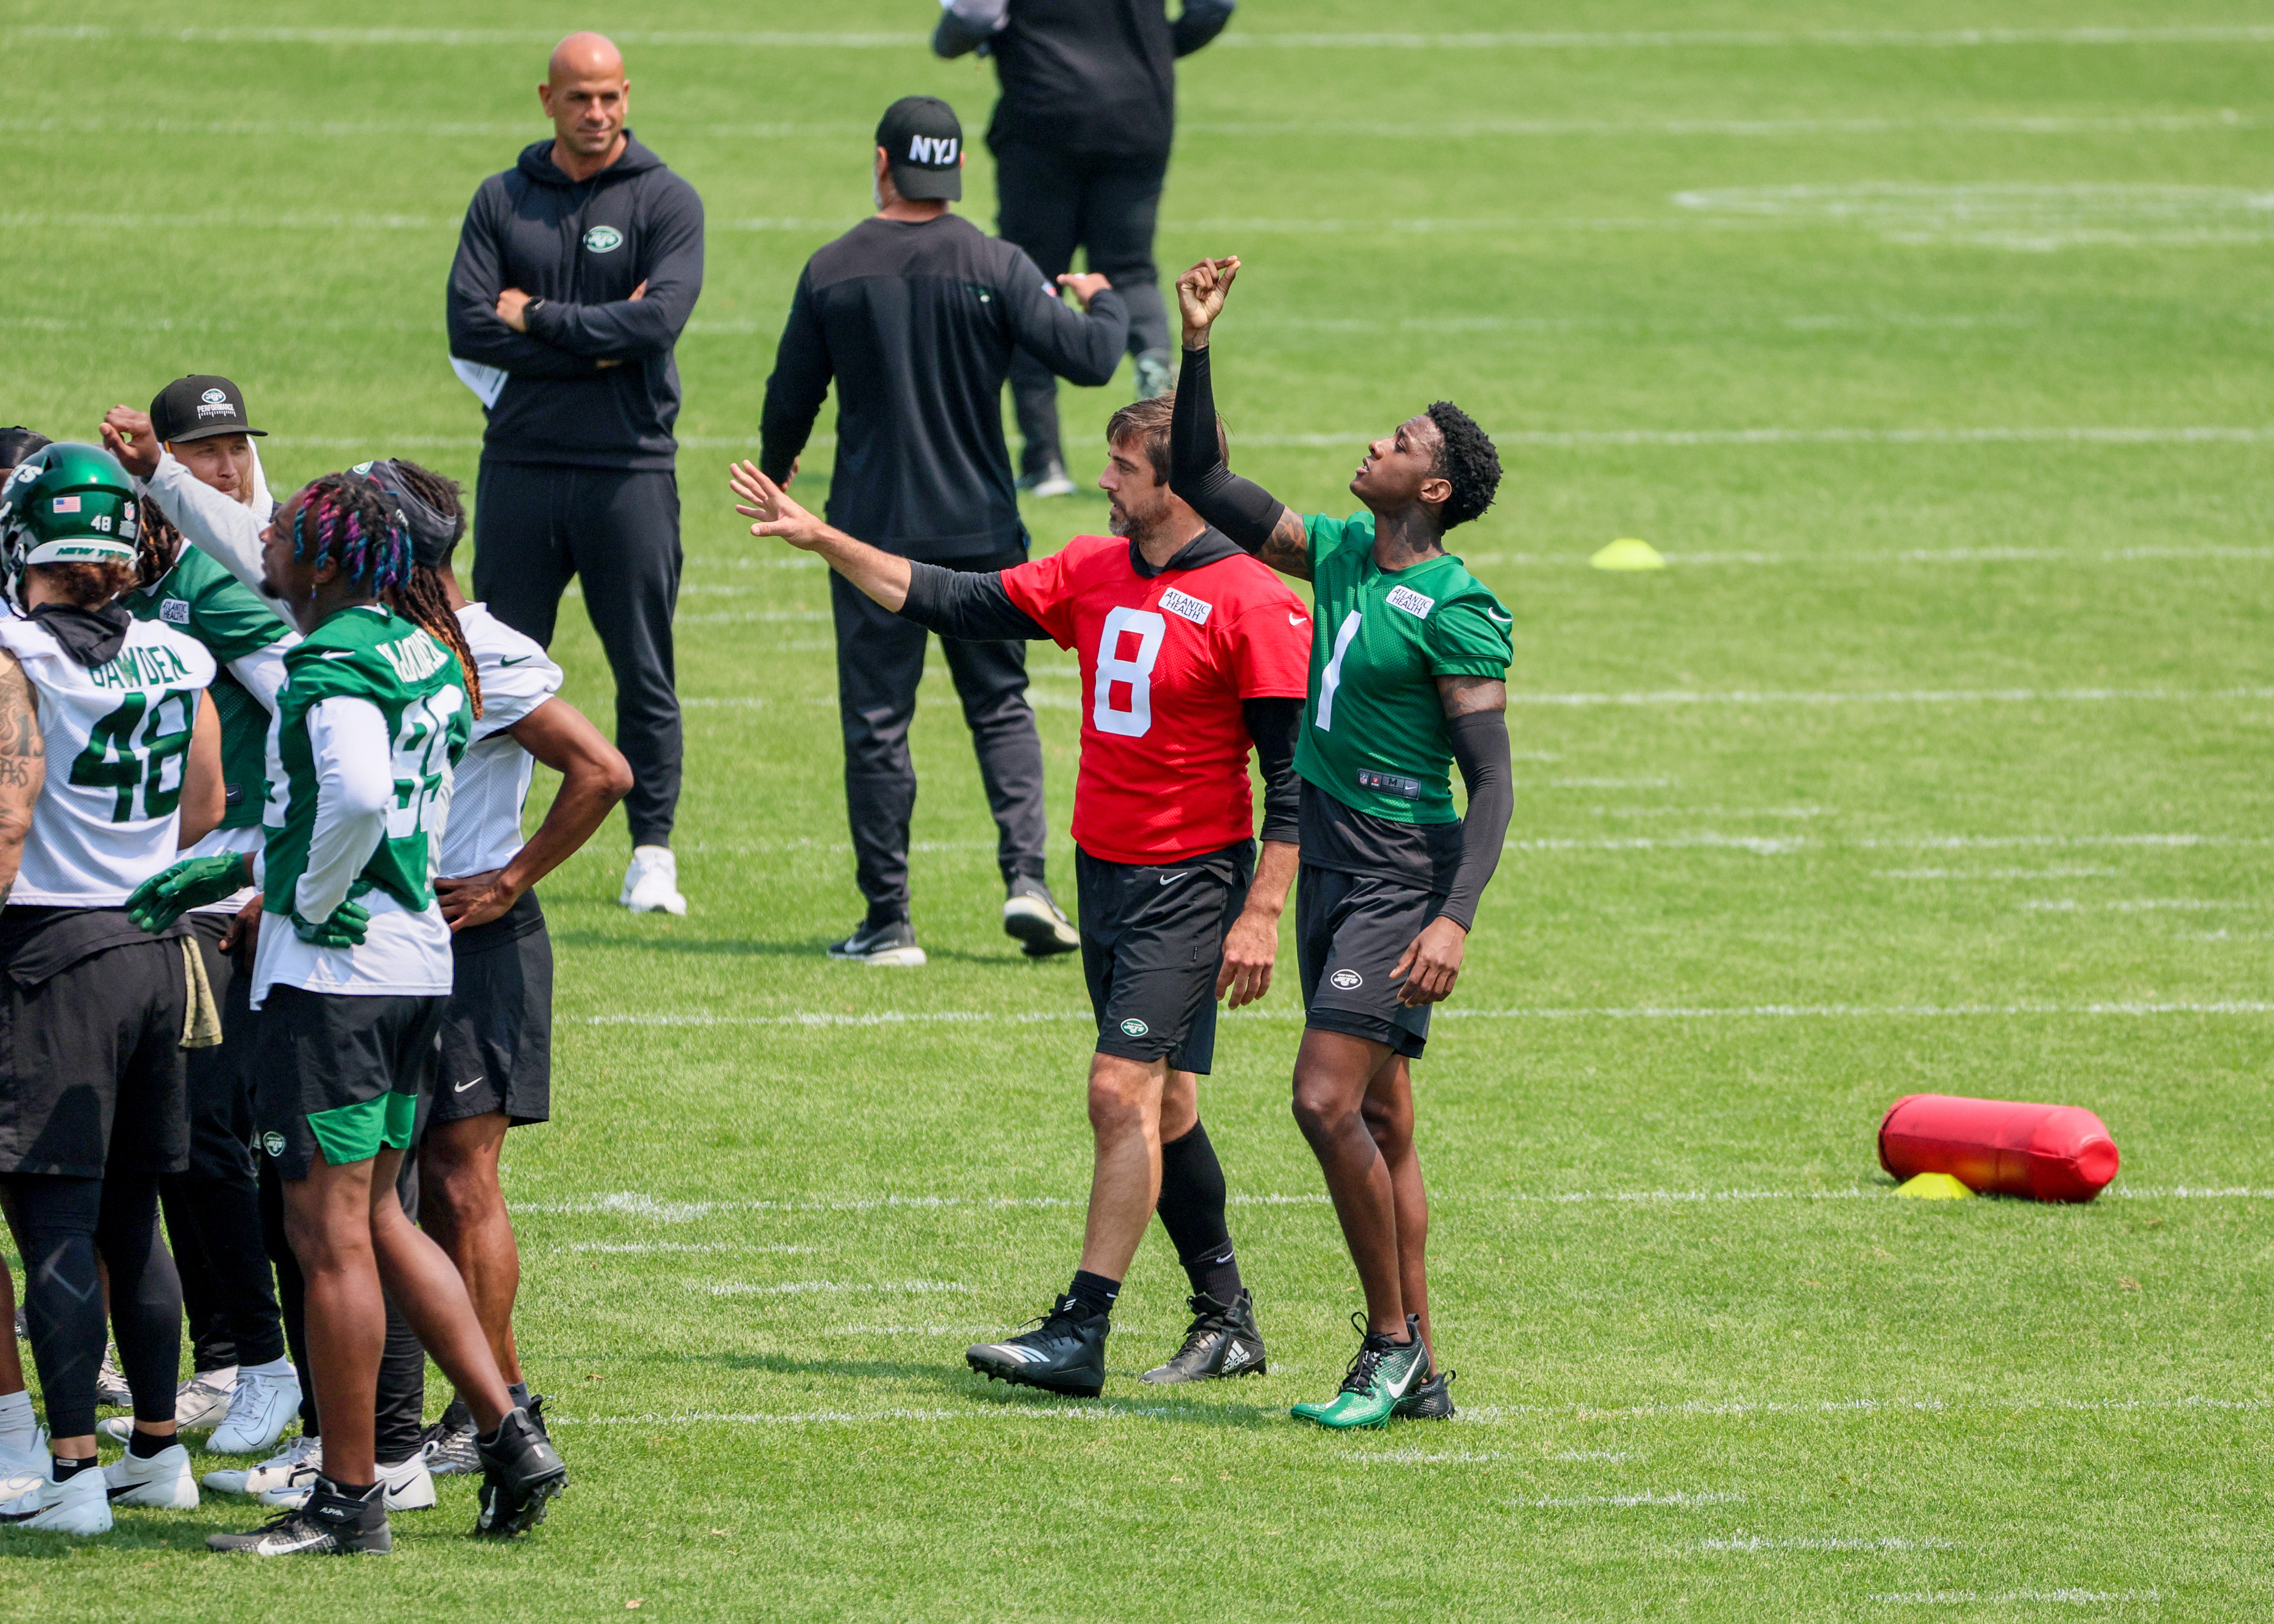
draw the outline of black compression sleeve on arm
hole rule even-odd
[[[1479,710],[1449,718],[1447,726],[1453,752],[1468,790],[1469,801],[1462,833],[1461,853],[1450,891],[1439,915],[1471,929],[1478,906],[1499,861],[1513,809],[1512,763],[1504,710]]]
[[[979,640],[1050,640],[1049,633],[1017,605],[1002,585],[1000,572],[963,572],[911,560],[911,581],[900,616],[943,635]]]
[[[1171,27],[1172,46],[1175,56],[1182,57],[1204,47],[1223,32],[1235,10],[1235,0],[1186,0],[1180,14]]]
[[[1260,839],[1293,844],[1299,840],[1300,780],[1292,766],[1305,702],[1296,697],[1245,698],[1241,703],[1245,725],[1255,748],[1258,765],[1265,784],[1264,811]]]
[[[1285,508],[1261,486],[1230,473],[1220,453],[1208,348],[1185,350],[1172,416],[1171,484],[1172,492],[1242,549],[1254,554],[1266,544]]]

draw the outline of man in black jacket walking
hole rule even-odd
[[[468,209],[448,286],[448,329],[453,362],[488,409],[475,514],[474,593],[505,624],[549,646],[562,592],[576,575],[617,683],[616,742],[633,770],[634,786],[625,802],[634,852],[619,901],[636,911],[685,912],[669,843],[681,778],[681,721],[675,689],[672,620],[681,572],[674,429],[681,401],[674,348],[694,308],[703,280],[704,218],[700,198],[626,128],[629,86],[618,49],[599,34],[576,34],[555,48],[539,95],[557,135],[523,149],[515,168],[485,180]]]
[[[976,49],[994,56],[1002,89],[986,137],[998,164],[998,230],[1051,275],[1066,271],[1079,245],[1090,270],[1105,274],[1127,302],[1138,397],[1164,395],[1174,384],[1173,355],[1152,248],[1156,222],[1173,138],[1176,59],[1200,49],[1224,29],[1236,0],[1186,0],[1172,24],[1164,0],[948,0],[933,37],[936,54],[951,58]],[[1020,486],[1041,496],[1073,493],[1060,448],[1055,383],[1043,365],[1023,356],[1013,362],[1011,383],[1023,446]]]
[[[1001,428],[999,395],[1015,350],[1081,385],[1108,381],[1126,341],[1126,308],[1101,274],[1045,278],[1026,254],[951,213],[961,193],[962,132],[952,108],[933,97],[905,97],[888,109],[876,133],[875,182],[879,213],[815,253],[802,274],[766,390],[760,467],[778,485],[788,484],[833,377],[839,388],[838,444],[825,514],[831,525],[892,553],[962,570],[996,571],[1025,561],[1028,546]],[[910,920],[907,853],[916,784],[907,741],[925,657],[927,634],[832,575],[849,819],[866,918],[831,954],[878,965],[923,964]],[[998,859],[1007,892],[1003,927],[1034,955],[1074,951],[1081,943],[1045,885],[1042,755],[1026,688],[1024,643],[943,639],[999,833]],[[1085,304],[1082,315],[1061,303],[1061,285]]]

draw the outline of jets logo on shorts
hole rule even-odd
[[[1146,1035],[1149,1030],[1148,1024],[1141,1019],[1133,1017],[1123,1020],[1119,1024],[1120,1030],[1126,1035],[1134,1038]]]
[[[583,244],[587,251],[598,254],[604,254],[613,252],[622,244],[625,237],[619,229],[610,225],[602,224],[591,227],[584,236]]]
[[[1363,984],[1363,977],[1359,972],[1346,967],[1335,972],[1329,978],[1329,984],[1339,989],[1347,990],[1357,989]]]
[[[263,1135],[262,1147],[267,1155],[273,1158],[281,1157],[286,1147],[285,1137],[279,1132],[272,1131]]]

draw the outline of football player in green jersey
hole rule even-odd
[[[1513,805],[1504,674],[1512,657],[1511,616],[1443,545],[1444,533],[1487,508],[1502,476],[1495,447],[1467,414],[1441,401],[1371,444],[1349,487],[1367,510],[1345,519],[1300,517],[1224,467],[1212,398],[1208,337],[1239,265],[1230,259],[1203,260],[1178,281],[1186,350],[1172,429],[1171,488],[1202,517],[1273,568],[1314,583],[1311,679],[1295,765],[1303,783],[1297,938],[1307,1021],[1294,1073],[1294,1115],[1319,1159],[1367,1301],[1361,1346],[1337,1395],[1294,1413],[1329,1428],[1383,1425],[1392,1416],[1450,1416],[1449,1375],[1434,1364],[1426,1278],[1427,1194],[1413,1144],[1410,1063],[1424,1052],[1430,1006],[1452,994],[1480,896],[1496,865]],[[1457,761],[1469,794],[1466,820],[1454,808],[1448,771]]]
[[[441,1250],[409,1222],[395,1193],[395,1177],[433,1078],[436,1038],[452,983],[451,936],[433,889],[441,827],[475,709],[457,659],[432,633],[385,601],[410,575],[410,539],[398,508],[368,477],[343,473],[320,479],[279,508],[264,537],[264,595],[290,609],[304,637],[286,656],[287,682],[278,697],[261,877],[265,919],[255,951],[251,1001],[263,1011],[252,1054],[261,1146],[284,1183],[287,1230],[306,1280],[309,1359],[324,1432],[323,1470],[305,1504],[252,1534],[212,1536],[214,1548],[261,1555],[388,1551],[392,1545],[374,1451],[373,1402],[390,1299],[472,1410],[484,1473],[477,1533],[510,1536],[535,1524],[568,1474],[541,1428],[511,1397],[459,1275]],[[234,853],[181,864],[137,890],[128,909],[152,926],[237,887],[248,869]]]

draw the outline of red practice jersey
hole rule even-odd
[[[1311,628],[1307,610],[1269,568],[1243,553],[1147,577],[1133,566],[1132,544],[1119,538],[1075,537],[1057,554],[1003,571],[1001,583],[1013,603],[1081,659],[1083,722],[1072,833],[1079,847],[1101,860],[1133,864],[1162,863],[1222,848],[1254,835],[1243,699],[1303,696],[1307,689]]]

